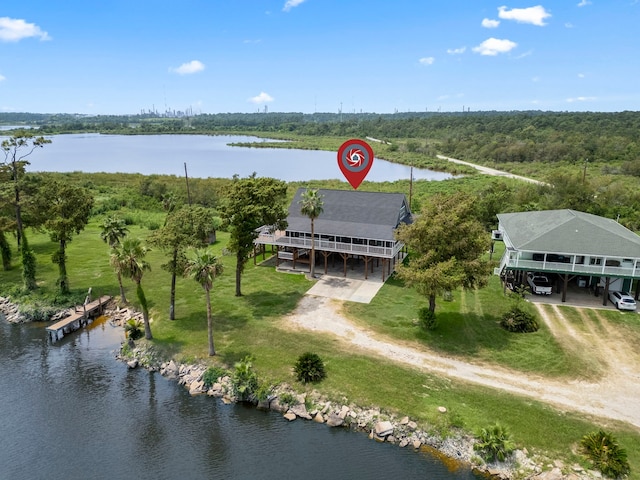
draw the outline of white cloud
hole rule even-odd
[[[303,3],[304,3],[305,0],[287,0],[284,5],[282,10],[286,12],[287,12]]]
[[[499,14],[498,13],[499,18],[509,20],[514,20],[519,23],[526,23],[538,26],[543,26],[547,24],[543,21],[552,15],[547,12],[543,6],[537,4],[537,6],[519,9],[519,8],[508,10],[506,6],[502,6],[498,8]]]
[[[532,82],[537,83],[541,81],[539,80],[541,80],[539,76],[535,76],[531,78]]]
[[[47,32],[43,31],[36,24],[26,22],[22,19],[14,19],[7,17],[0,17],[0,41],[11,42],[16,42],[25,38],[33,37],[37,37],[44,41],[52,39]]]
[[[578,7],[582,7],[593,4],[592,3],[592,2],[588,0],[581,0],[577,5]]]
[[[517,47],[517,43],[506,39],[489,38],[476,47],[473,48],[473,51],[482,55],[493,56],[503,53],[507,53],[516,47]]]
[[[201,62],[197,60],[193,60],[183,64],[176,68],[170,68],[169,71],[181,75],[185,75],[197,73],[205,69],[205,65]]]
[[[6,76],[5,78],[1,73],[0,75],[0,82],[6,80]]]
[[[567,98],[567,100],[566,101],[570,103],[580,102],[584,102],[595,101],[596,99],[596,97],[592,97],[578,96],[580,97]]]
[[[572,23],[568,22],[564,24],[565,28],[569,28],[568,29],[575,27],[574,26]]]
[[[274,98],[268,94],[262,91],[259,95],[249,98],[248,101],[255,104],[260,104],[269,103],[274,101]]]
[[[462,54],[466,51],[466,47],[459,47],[461,48],[451,49],[447,49],[447,53],[450,54],[454,55],[458,54]]]
[[[585,74],[581,73],[578,73],[578,78],[585,78]]]
[[[435,58],[433,57],[424,57],[419,59],[419,63],[423,65],[431,65],[435,62]]]
[[[485,18],[482,21],[482,26],[485,28],[496,28],[499,26],[500,22],[499,20],[496,20]]]

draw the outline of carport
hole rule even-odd
[[[607,305],[609,290],[620,290],[635,291],[635,300],[640,296],[640,237],[614,220],[574,210],[552,210],[545,211],[498,214],[499,225],[492,235],[492,241],[504,241],[505,251],[499,266],[494,273],[500,275],[506,287],[509,282],[523,283],[527,272],[535,272],[552,275],[557,278],[556,291],[560,291],[561,301],[566,302],[572,280],[585,279],[585,287],[593,291],[594,298],[600,297],[603,306]]]

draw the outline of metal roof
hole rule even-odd
[[[404,194],[396,193],[364,192],[343,190],[318,189],[318,194],[323,197],[323,213],[314,222],[314,230],[316,235],[325,235],[394,241],[393,231],[401,222],[410,223],[411,217],[408,211],[408,203]],[[299,202],[307,188],[299,188],[296,193],[289,208],[287,230],[306,233],[310,234],[311,228],[310,219],[300,212],[301,206]],[[403,204],[408,214],[404,218],[400,219]]]
[[[518,250],[541,252],[571,253],[585,255],[630,258],[640,258],[640,236],[629,230],[614,220],[587,213],[566,209],[562,210],[539,211],[497,214],[500,225],[511,244]]]

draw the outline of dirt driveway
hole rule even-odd
[[[592,382],[579,380],[561,381],[530,375],[500,367],[474,364],[439,355],[419,344],[402,344],[396,340],[368,331],[350,322],[341,312],[342,301],[307,294],[303,297],[295,311],[285,318],[284,328],[294,327],[331,334],[372,356],[379,356],[432,373],[493,388],[536,399],[561,409],[581,412],[599,417],[623,421],[640,428],[640,357],[629,340],[594,309],[595,314],[587,315],[583,310],[582,317],[585,328],[577,330],[565,319],[557,306],[552,307],[554,315],[548,315],[544,306],[536,305],[543,320],[560,343],[570,349],[578,349],[591,355],[603,369],[602,375]]]

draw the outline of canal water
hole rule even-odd
[[[229,143],[262,142],[266,140],[255,137],[238,136],[180,135],[126,135],[70,134],[50,136],[52,143],[34,151],[28,158],[30,165],[27,171],[88,172],[159,174],[185,176],[184,163],[190,176],[204,178],[230,178],[237,174],[242,178],[255,172],[258,176],[272,177],[286,181],[298,181],[344,179],[337,162],[337,152],[268,148],[234,147]],[[411,175],[411,168],[376,158],[365,180],[379,182],[409,179]],[[413,179],[440,180],[452,178],[451,174],[423,169],[413,169]]]
[[[205,396],[191,397],[178,383],[142,369],[130,370],[115,358],[115,353],[124,337],[122,330],[102,320],[53,344],[47,338],[44,324],[10,325],[0,317],[0,479],[23,480],[151,479],[155,480],[192,479],[356,479],[379,478],[420,479],[479,479],[467,469],[452,471],[429,455],[369,440],[365,434],[299,420],[289,423],[279,414],[236,405],[224,405],[220,400]]]

